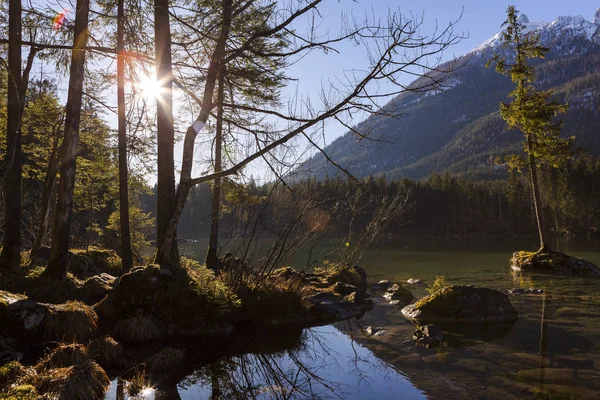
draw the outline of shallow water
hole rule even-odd
[[[359,263],[369,272],[371,282],[382,278],[404,283],[408,278],[420,278],[430,283],[441,274],[449,284],[470,284],[502,290],[533,287],[543,289],[545,295],[511,295],[511,301],[520,314],[519,320],[511,326],[461,334],[445,334],[443,346],[429,350],[413,345],[411,338],[414,327],[376,293],[374,309],[358,321],[303,331],[293,345],[283,345],[275,351],[253,351],[200,366],[173,387],[182,399],[209,399],[213,387],[221,387],[223,398],[287,398],[292,388],[291,398],[327,398],[362,399],[376,396],[377,400],[424,398],[448,399],[465,398],[519,399],[523,398],[600,399],[600,348],[597,343],[600,330],[600,279],[593,279],[539,275],[515,276],[510,271],[508,261],[513,251],[536,248],[534,241],[510,240],[433,241],[390,239],[369,248]],[[600,241],[560,241],[553,246],[600,265]],[[187,244],[182,252],[200,259],[202,244]],[[384,334],[368,337],[363,329],[370,325],[382,327]],[[427,294],[424,286],[408,285],[417,299]],[[113,385],[109,399],[116,399]]]
[[[302,334],[301,345],[297,348],[273,353],[251,353],[219,360],[202,366],[176,385],[177,394],[182,400],[201,399],[208,399],[219,390],[223,399],[240,399],[251,398],[262,399],[285,398],[312,399],[364,399],[374,397],[379,398],[426,399],[425,395],[411,384],[409,380],[388,364],[375,357],[371,351],[357,343],[353,343],[349,337],[331,326],[306,329]],[[123,399],[157,399],[161,394],[160,389],[156,392],[147,389],[145,396],[129,397],[125,393]],[[117,399],[117,380],[111,383],[107,399]],[[175,398],[174,393],[164,398]]]

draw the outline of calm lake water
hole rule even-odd
[[[422,240],[389,239],[375,245],[364,253],[360,263],[368,271],[371,282],[383,279],[404,282],[409,278],[420,278],[430,283],[438,276],[443,276],[449,284],[469,284],[501,290],[536,287],[545,290],[544,295],[510,295],[511,301],[521,315],[514,325],[460,334],[445,334],[443,346],[429,350],[413,345],[411,338],[415,327],[403,318],[400,313],[375,294],[376,307],[359,321],[346,322],[290,334],[276,334],[272,337],[285,337],[290,341],[274,345],[267,332],[254,349],[209,363],[202,363],[183,379],[173,383],[162,398],[209,399],[213,390],[220,391],[223,399],[271,398],[314,399],[416,399],[423,398],[446,399],[514,399],[531,398],[554,399],[600,399],[600,280],[539,275],[515,276],[510,271],[508,260],[514,250],[536,249],[535,241],[515,240],[426,241]],[[600,265],[600,241],[560,240],[554,247],[586,259]],[[182,245],[182,253],[201,260],[205,247],[204,242]],[[417,299],[427,294],[424,286],[408,285]],[[382,335],[368,336],[365,329],[369,326],[382,327]],[[108,399],[116,399],[116,383],[112,384]],[[334,243],[320,250],[329,250],[342,244]],[[158,393],[148,392],[148,398],[158,398]],[[305,264],[300,253],[296,262]]]

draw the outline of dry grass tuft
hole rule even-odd
[[[110,381],[104,370],[96,363],[89,359],[82,362],[77,365],[66,368],[55,368],[46,371],[38,376],[38,387],[40,392],[50,398],[62,400],[103,400],[109,386]]]
[[[60,343],[57,347],[50,352],[35,366],[38,371],[43,371],[51,369],[69,367],[80,363],[89,358],[86,351],[86,347],[82,344],[74,343],[68,344],[64,343]]]
[[[159,352],[150,357],[147,362],[148,368],[149,373],[152,375],[169,371],[178,366],[184,361],[185,357],[185,353],[183,350],[171,347],[166,347]]]
[[[140,365],[141,368],[136,367],[136,369],[132,377],[128,380],[127,391],[130,396],[137,396],[143,389],[147,387],[147,377],[145,372],[144,365]]]
[[[138,316],[132,318],[119,320],[116,325],[113,331],[113,335],[124,343],[133,344],[144,344],[159,339],[163,334],[152,318],[143,316]]]
[[[91,341],[87,348],[87,354],[92,358],[96,359],[99,364],[104,368],[116,368],[124,366],[126,364],[125,356],[125,352],[122,346],[114,339],[107,335]]]
[[[45,318],[44,325],[44,338],[48,341],[75,342],[86,342],[96,333],[98,325],[98,317],[92,308],[78,301],[71,301],[64,304],[57,305]]]

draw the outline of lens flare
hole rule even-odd
[[[59,31],[61,29],[66,18],[67,12],[68,11],[64,10],[63,11],[59,13],[54,17],[53,22],[53,26],[55,31]]]

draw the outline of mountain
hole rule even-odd
[[[521,151],[522,134],[508,130],[498,111],[500,102],[508,100],[508,94],[513,88],[509,78],[499,74],[492,68],[484,68],[487,62],[494,54],[503,52],[499,33],[475,49],[453,62],[461,66],[446,81],[444,89],[423,93],[405,92],[390,101],[384,108],[401,115],[397,118],[372,116],[354,127],[359,132],[367,132],[390,143],[359,140],[355,133],[349,132],[332,142],[324,149],[330,158],[356,176],[385,175],[389,178],[409,177],[415,179],[426,177],[435,172],[448,172],[477,179],[504,175],[504,169],[493,164],[494,157]],[[558,18],[551,22],[530,22],[526,15],[521,15],[521,21],[530,30],[536,30],[540,35],[542,45],[550,49],[544,60],[536,60],[536,76],[538,89],[553,89],[559,100],[569,102],[569,110],[564,117],[564,136],[576,136],[576,145],[596,156],[600,155],[600,8],[591,23],[580,16]],[[339,174],[339,170],[321,154],[316,154],[301,167],[318,178]]]

